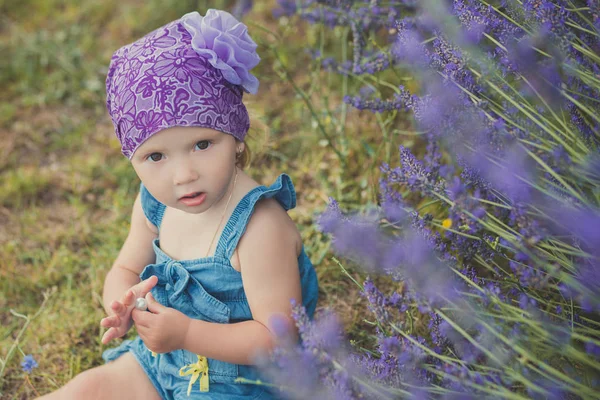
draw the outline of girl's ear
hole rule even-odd
[[[239,168],[243,169],[249,165],[251,157],[250,153],[250,149],[244,141],[240,141],[236,138],[236,159],[235,163]]]
[[[240,154],[244,151],[245,147],[245,142],[243,142],[236,140],[237,144],[236,153]]]

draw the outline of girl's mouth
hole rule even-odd
[[[195,193],[189,194],[182,197],[179,201],[186,205],[187,206],[197,206],[203,203],[207,195],[203,192],[197,192]]]
[[[194,192],[196,193],[192,193],[184,196],[180,199],[189,198],[194,198],[200,195],[201,194],[203,193],[201,192]]]

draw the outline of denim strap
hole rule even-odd
[[[165,205],[161,203],[153,197],[143,184],[140,184],[140,189],[141,203],[143,211],[147,219],[154,225],[159,229],[165,210]]]
[[[255,204],[261,199],[274,197],[286,211],[295,208],[296,204],[296,193],[290,177],[286,174],[281,174],[272,185],[267,188],[263,185],[254,188],[243,197],[237,205],[224,228],[218,243],[215,255],[230,259],[239,241],[246,229],[248,222],[254,211]]]

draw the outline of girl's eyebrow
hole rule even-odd
[[[198,132],[194,135],[196,142],[198,139],[196,138],[207,138],[214,139],[219,136],[218,135],[219,132],[218,132],[210,130],[208,131],[202,131]]]
[[[192,137],[183,144],[188,146],[195,145],[198,141],[205,140],[213,140],[213,141],[218,139],[218,135],[216,135],[216,132],[209,131],[197,132],[193,137]],[[141,151],[139,156],[143,159],[147,158],[150,155],[154,153],[160,153],[164,152],[164,147],[158,145],[154,145],[154,146],[142,152]]]
[[[144,157],[153,153],[159,153],[164,151],[165,150],[161,147],[157,146],[153,146],[146,150],[145,150],[139,154],[144,155]]]

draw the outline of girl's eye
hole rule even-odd
[[[206,150],[209,146],[211,142],[208,140],[203,140],[196,143],[195,147],[201,150]]]
[[[152,161],[157,162],[161,160],[162,158],[162,154],[160,153],[152,153],[146,158]]]

